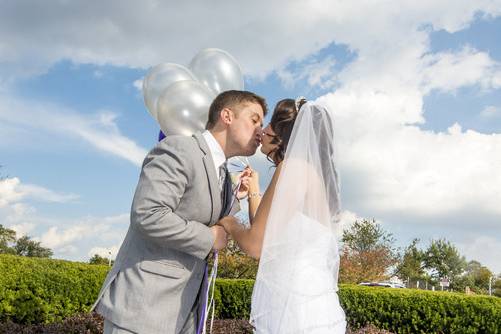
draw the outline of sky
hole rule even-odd
[[[85,262],[94,254],[116,254],[128,228],[130,206],[144,156],[156,143],[159,126],[143,106],[142,80],[151,67],[167,61],[187,66],[198,51],[210,47],[221,48],[235,57],[244,74],[245,88],[266,98],[271,109],[279,99],[301,96],[324,103],[335,113],[339,172],[341,176],[342,222],[346,227],[356,219],[374,218],[397,239],[397,246],[404,247],[417,237],[425,248],[432,239],[445,238],[454,243],[467,260],[478,260],[496,273],[501,273],[501,106],[501,0],[345,1],[255,1],[244,3],[232,1],[201,2],[155,1],[0,1],[0,204],[0,223],[22,235],[27,234],[54,250],[54,257]],[[251,158],[252,165],[260,172],[263,188],[273,171],[262,155]]]

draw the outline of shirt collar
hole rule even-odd
[[[219,167],[227,160],[223,150],[219,143],[216,140],[209,130],[205,130],[202,134],[202,135],[207,143],[214,162],[214,166],[218,175],[219,175]]]

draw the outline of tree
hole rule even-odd
[[[392,245],[394,241],[392,234],[385,231],[374,219],[370,220],[363,219],[361,222],[357,221],[347,230],[344,230],[342,240],[344,246],[349,248],[350,250],[361,253],[373,250],[382,247],[386,247],[392,249]]]
[[[424,261],[426,265],[426,268],[430,270],[432,278],[439,280],[443,278],[448,278],[452,289],[464,291],[461,283],[460,275],[466,270],[466,261],[464,257],[460,255],[456,247],[448,241],[444,239],[440,239],[438,240],[432,240],[430,245],[424,254],[425,254]]]
[[[492,289],[493,295],[498,296],[496,297],[501,297],[501,274],[499,274],[495,279],[492,284]]]
[[[53,254],[52,249],[41,246],[41,243],[33,240],[28,236],[23,236],[17,240],[13,248],[14,248],[15,254],[22,256],[35,257],[50,258]]]
[[[456,285],[456,289],[464,288],[467,286],[471,288],[474,292],[478,293],[487,294],[488,292],[490,278],[494,275],[486,266],[482,266],[480,262],[474,260],[467,263],[465,274],[464,274],[459,281],[461,284]]]
[[[481,263],[477,261],[470,261],[467,265],[466,271],[467,275],[471,275],[474,281],[474,285],[479,288],[483,289],[487,291],[488,290],[490,278],[494,275],[487,267],[481,265]]]
[[[429,276],[425,270],[426,265],[424,261],[425,260],[425,256],[424,252],[417,247],[420,240],[416,238],[412,240],[410,245],[406,247],[402,256],[395,270],[394,275],[398,277],[403,281],[407,281],[409,284],[409,286],[414,286],[418,281],[423,282],[428,282],[432,283]]]
[[[370,281],[386,279],[388,271],[396,262],[398,258],[397,253],[393,246],[395,241],[390,233],[386,232],[374,219],[370,220],[365,219],[361,221],[356,221],[349,229],[344,231],[342,238],[343,245],[341,257],[340,272],[340,282],[347,283],[358,283],[364,281]]]
[[[109,265],[110,263],[110,259],[105,257],[101,257],[100,255],[96,254],[95,254],[90,258],[89,263],[89,264],[100,265]],[[115,263],[114,262],[112,259],[111,264]]]
[[[14,251],[10,245],[11,244],[15,242],[16,238],[16,233],[15,231],[5,227],[1,224],[0,225],[0,253],[14,254]]]
[[[258,261],[248,256],[243,252],[240,249],[234,240],[229,240],[227,247],[223,250],[219,251],[218,260],[218,277],[222,278],[243,279],[255,279],[258,267]],[[209,264],[210,268],[213,264],[213,259],[209,258]]]
[[[34,241],[28,236],[24,236],[16,240],[16,231],[4,227],[0,223],[0,253],[14,254],[16,255],[32,257],[41,257],[50,258],[53,254],[52,250],[41,246],[40,242]]]

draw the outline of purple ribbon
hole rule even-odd
[[[162,131],[161,129],[159,132],[158,141],[159,141],[163,140],[166,136],[165,135]]]

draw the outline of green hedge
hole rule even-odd
[[[421,290],[366,287],[347,285],[341,285],[339,293],[341,302],[351,326],[357,328],[369,323],[374,324],[377,328],[387,329],[396,333],[501,333],[501,298],[484,296],[469,296],[458,293],[425,291]]]
[[[396,333],[501,333],[501,298],[482,296],[470,296],[456,293],[354,286],[341,284],[339,294],[341,302],[352,328],[357,328],[370,323]],[[108,266],[91,265],[59,260],[39,259],[0,254],[0,323],[10,320],[19,323],[45,323],[59,321],[66,317],[87,311],[95,300],[108,269]],[[218,318],[249,318],[253,280],[221,279],[217,281],[215,294],[216,302],[216,314]]]
[[[218,279],[216,282],[215,298],[216,304],[216,316],[220,319],[248,319],[250,315],[250,305],[254,281],[249,279]]]
[[[43,323],[58,321],[75,314],[88,311],[99,291],[109,268],[105,266],[50,259],[32,258],[10,255],[0,254],[0,322],[11,321],[22,324]]]
[[[501,333],[501,298],[484,296],[468,296],[463,294],[447,292],[437,292],[409,289],[395,289],[380,287],[369,287],[341,284],[338,294],[351,328],[359,328],[371,323],[379,328],[389,330],[395,333]],[[223,318],[248,318],[250,310],[253,280],[218,280],[215,293],[217,303],[216,316]]]

